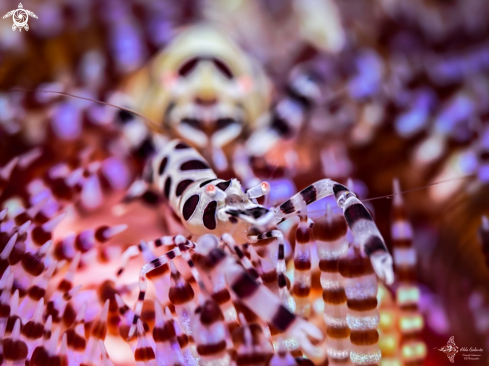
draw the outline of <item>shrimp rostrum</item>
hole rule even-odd
[[[264,182],[244,192],[238,179],[220,180],[199,153],[182,141],[173,140],[152,159],[148,182],[166,197],[172,209],[192,236],[198,238],[196,244],[182,235],[163,237],[151,242],[154,247],[170,245],[175,246],[164,255],[151,259],[140,271],[140,291],[134,315],[134,319],[129,335],[134,334],[145,296],[147,285],[146,276],[151,272],[170,263],[173,277],[174,267],[170,262],[178,255],[185,259],[204,296],[200,298],[201,308],[212,290],[205,282],[205,278],[221,272],[231,297],[253,310],[259,318],[282,332],[295,337],[305,351],[314,349],[308,336],[321,339],[323,334],[313,325],[290,311],[275,293],[262,284],[256,274],[248,270],[245,262],[240,263],[244,256],[238,245],[229,245],[229,241],[252,244],[263,239],[275,239],[283,246],[283,236],[277,225],[287,219],[297,215],[302,208],[329,195],[334,196],[355,239],[355,243],[370,259],[377,276],[389,285],[394,279],[391,257],[380,233],[369,212],[359,199],[346,187],[329,179],[323,179],[307,187],[276,208],[267,208],[257,203],[256,198],[268,194],[270,186]]]

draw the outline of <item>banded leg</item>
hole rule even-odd
[[[243,250],[249,252],[252,265],[257,269],[263,283],[267,287],[274,293],[278,293],[279,290],[277,266],[279,258],[279,245],[276,238],[272,238],[270,239],[262,240],[255,242],[252,246],[248,243],[243,244]],[[281,248],[285,248],[283,244]],[[285,265],[284,270],[285,272]]]
[[[231,295],[227,287],[224,274],[219,272],[213,272],[209,278],[210,278],[212,285],[212,291],[209,296],[219,305],[225,320],[228,328],[233,330],[237,325],[237,313],[231,299]],[[244,257],[244,255],[233,239],[229,234],[224,234],[221,239],[227,247],[229,247],[232,253],[236,248]]]
[[[162,246],[171,246],[186,245],[192,247],[196,245],[187,239],[182,235],[177,235],[175,236],[164,236],[152,241],[145,242],[145,245],[141,243],[140,244],[131,246],[126,249],[122,256],[121,265],[117,272],[117,277],[121,276],[125,268],[127,268],[129,260],[134,257],[139,255],[141,253],[148,262],[154,259],[152,252],[153,250]]]
[[[251,243],[255,243],[259,241],[259,240],[276,239],[278,243],[278,247],[280,252],[280,247],[282,247],[283,253],[281,254],[285,254],[285,249],[284,236],[280,230],[274,229],[276,230],[273,230],[267,231],[256,236],[248,236],[248,240],[249,239]],[[279,263],[277,258],[277,265],[276,271],[278,276],[279,270]],[[285,258],[284,256],[282,275],[284,271],[285,273]],[[280,283],[281,283],[279,278],[279,290],[280,288]],[[281,280],[285,281],[285,277]],[[279,256],[279,253],[277,253],[277,257]],[[293,307],[295,308],[295,303]]]
[[[292,313],[297,314],[297,303],[287,287],[287,280],[285,274],[286,268],[284,243],[282,241],[278,246],[278,252],[276,270],[276,276],[278,288],[278,293],[281,303]],[[284,332],[271,325],[270,324],[271,340],[274,348],[279,350],[282,343],[286,343],[290,344],[288,351],[295,356],[302,356],[302,352],[293,335],[289,334],[284,334]]]
[[[196,281],[198,285],[200,290],[204,293],[208,293],[208,291],[192,259],[188,251],[184,251],[183,253],[182,251],[182,257],[187,263],[192,275]]]
[[[285,250],[284,243],[280,243],[279,246],[276,271],[277,273],[277,278],[279,290],[279,296],[281,299],[283,304],[287,306],[287,307],[291,312],[295,313],[296,309],[296,303],[294,299],[291,295],[287,287],[287,283],[285,273],[286,269],[285,254]]]
[[[256,242],[257,240],[261,240],[275,238],[278,240],[279,244],[284,242],[283,234],[280,230],[274,229],[276,230],[271,230],[260,234],[255,237],[254,236],[250,236],[248,237],[252,243]]]
[[[389,285],[394,282],[393,261],[391,256],[388,251],[384,241],[373,219],[367,209],[355,195],[349,191],[345,186],[335,188],[335,197],[339,207],[343,208],[343,213],[350,229],[356,241],[364,253],[369,257],[375,272],[379,278]]]
[[[142,268],[140,272],[139,279],[139,284],[140,290],[138,298],[135,309],[135,313],[134,315],[133,322],[129,331],[128,338],[129,340],[133,336],[136,330],[137,321],[140,317],[144,301],[145,295],[147,288],[147,281],[146,276],[149,272],[153,271],[162,266],[166,264],[177,256],[181,256],[183,252],[185,252],[191,249],[195,248],[195,244],[185,239],[185,243],[178,244],[178,246],[168,252],[146,264]]]
[[[163,246],[180,245],[190,246],[188,247],[195,248],[196,244],[187,239],[182,235],[173,236],[164,236],[153,241],[151,241],[148,243],[156,248]],[[200,289],[205,292],[207,291],[204,283],[202,280],[188,251],[182,251],[182,257],[187,263],[192,275],[198,284]]]
[[[278,217],[283,218],[288,218],[297,214],[297,212],[301,210],[304,201],[308,205],[316,201],[336,193],[338,191],[346,187],[329,179],[322,179],[312,184],[293,196],[288,200],[283,203],[277,208],[275,210]]]
[[[169,274],[170,270],[169,266],[166,264],[147,274],[147,278],[153,282],[155,287],[155,294],[159,302],[165,304],[169,301],[167,289],[170,283],[170,278]],[[149,247],[148,243],[143,240],[136,246],[132,246],[125,251],[122,259],[123,265],[117,273],[118,277],[127,266],[127,262],[130,256],[141,254],[146,264],[157,258],[153,251]]]
[[[225,273],[226,281],[238,299],[251,309],[262,319],[282,332],[287,333],[297,339],[305,353],[314,355],[321,352],[311,342],[308,338],[308,336],[318,339],[322,339],[322,333],[312,324],[296,316],[283,305],[280,299],[267,288],[255,281],[251,275],[235,262],[233,258],[226,255],[224,251],[218,248],[210,250],[208,257],[208,265],[213,269],[217,269]],[[262,305],[267,303],[267,307]]]
[[[285,245],[283,235],[280,230],[275,229],[260,234],[255,237],[249,235],[250,242],[255,243],[259,245],[260,241],[269,242],[266,246],[271,249],[272,243],[276,241],[278,243],[276,252],[272,250],[268,251],[267,259],[260,257],[261,268],[263,272],[262,277],[267,287],[273,292],[277,293],[277,284],[278,286],[278,291],[283,303],[286,303],[289,310],[295,311],[296,305],[286,287],[286,281],[284,273],[285,271]],[[280,263],[280,248],[282,248],[282,253],[283,259]],[[275,268],[271,268],[270,261],[275,264]],[[271,243],[270,240],[276,239]],[[276,257],[274,256],[274,252],[276,253]],[[259,255],[263,255],[263,252]],[[271,281],[273,281],[271,286]]]
[[[262,283],[262,280],[259,274],[251,262],[246,256],[242,250],[232,237],[231,235],[226,233],[222,235],[221,240],[237,255],[240,262],[247,271],[253,276],[256,281]]]
[[[277,267],[276,263],[277,255],[271,259],[266,257],[262,257],[257,251],[261,248],[256,248],[253,246],[249,246],[248,251],[250,254],[250,261],[260,277],[257,282],[261,283],[274,293],[278,293],[277,271]],[[278,254],[278,248],[274,253]]]
[[[334,194],[336,200],[339,207],[343,209],[343,214],[354,237],[357,243],[362,250],[370,259],[377,276],[383,280],[388,284],[392,284],[394,280],[394,274],[392,266],[392,258],[389,253],[382,237],[374,221],[367,209],[355,195],[346,187],[329,179],[323,179],[307,187],[295,195],[275,209],[276,216],[281,219],[286,219],[296,214],[301,208],[304,201],[308,205],[327,196]]]

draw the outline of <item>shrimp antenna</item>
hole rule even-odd
[[[474,177],[477,174],[471,174],[469,175],[463,176],[439,181],[431,183],[430,184],[415,188],[407,190],[402,191],[397,193],[393,193],[388,195],[380,196],[361,200],[362,202],[366,202],[385,198],[389,199],[397,195],[403,195],[407,193],[424,189],[440,184],[441,184],[463,179],[470,178]]]
[[[161,131],[161,127],[156,123],[152,120],[145,116],[139,113],[134,110],[116,105],[106,102],[98,100],[80,96],[64,92],[40,89],[32,90],[34,89],[20,88],[12,88],[11,91],[37,92],[46,93],[50,93],[70,97],[79,99],[93,102],[112,107],[122,110],[137,116],[148,122],[152,127]]]

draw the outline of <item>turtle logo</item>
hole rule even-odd
[[[459,352],[459,348],[456,345],[454,341],[454,336],[451,336],[449,340],[446,345],[441,348],[434,348],[445,353],[452,364],[453,362],[454,364],[454,360],[455,354]]]
[[[9,12],[5,15],[3,17],[4,19],[8,17],[13,16],[13,23],[12,30],[14,31],[18,28],[20,33],[23,27],[27,32],[29,29],[29,27],[27,23],[28,21],[29,15],[35,18],[39,18],[33,12],[23,9],[23,5],[19,2],[18,8]]]

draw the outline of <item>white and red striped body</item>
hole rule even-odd
[[[157,155],[152,162],[151,177],[152,183],[158,191],[162,193],[168,200],[171,207],[180,219],[185,228],[189,230],[193,235],[198,236],[211,233],[217,236],[232,232],[234,237],[241,242],[246,242],[248,230],[253,225],[243,220],[237,220],[224,212],[228,208],[232,207],[240,210],[261,209],[262,214],[269,211],[250,200],[243,190],[240,183],[237,179],[225,180],[219,179],[201,155],[194,149],[179,140],[173,140],[163,149]],[[210,184],[218,188],[226,193],[226,199],[218,199],[207,194],[206,190]]]

